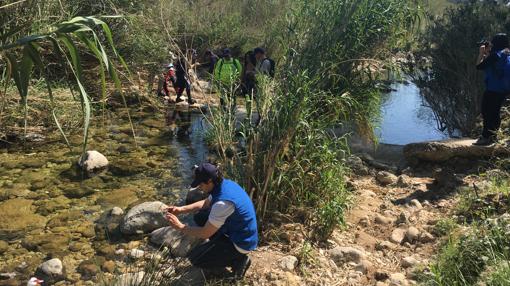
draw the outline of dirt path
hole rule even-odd
[[[352,207],[346,215],[346,228],[335,231],[326,245],[314,245],[312,250],[307,252],[303,247],[303,241],[296,240],[286,244],[276,243],[270,246],[262,247],[252,255],[254,262],[248,278],[249,284],[256,285],[415,285],[415,274],[423,270],[437,250],[439,241],[434,234],[436,222],[447,215],[447,211],[451,204],[451,199],[440,199],[434,192],[434,178],[428,177],[391,176],[393,183],[384,187],[375,176],[352,177],[352,185],[354,189]],[[426,197],[435,198],[432,202],[425,200]],[[294,260],[290,255],[297,258],[293,265]]]

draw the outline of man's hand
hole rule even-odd
[[[185,228],[185,225],[182,223],[180,221],[175,215],[171,213],[167,213],[166,215],[166,219],[167,219],[169,223],[174,229],[181,230]]]
[[[163,210],[167,213],[170,213],[176,215],[178,215],[184,213],[184,211],[183,207],[173,206],[169,206]]]

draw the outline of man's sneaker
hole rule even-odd
[[[197,102],[195,101],[197,100],[192,99],[188,99],[188,104],[191,105]]]
[[[251,259],[246,255],[244,259],[232,267],[234,279],[238,280],[243,279],[247,271],[251,265]]]
[[[177,98],[175,102],[178,103],[184,101],[182,98],[178,97]]]
[[[485,137],[481,136],[477,141],[473,143],[473,145],[480,146],[487,146],[491,145],[495,143],[495,140],[492,138]]]

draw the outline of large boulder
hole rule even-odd
[[[120,231],[125,234],[147,233],[159,228],[169,225],[164,215],[163,211],[166,206],[164,203],[157,201],[152,202],[146,202],[138,205],[129,210],[122,220],[120,227]]]
[[[78,165],[86,171],[89,176],[93,175],[107,168],[109,163],[106,157],[102,154],[97,151],[93,150],[94,151],[88,151],[81,157],[80,158],[78,162]]]
[[[199,244],[202,240],[198,238],[186,235],[179,231],[171,227],[165,227],[154,230],[150,235],[150,241],[155,244],[159,246],[163,245],[168,246],[172,254],[178,257],[185,257],[188,255],[192,248]]]
[[[476,141],[471,139],[455,139],[451,140],[416,143],[409,144],[405,146],[403,151],[407,161],[414,162],[421,160],[435,162],[443,162],[455,157],[472,158],[490,157],[498,155],[510,155],[510,150],[501,145],[485,146],[479,146],[471,145]]]

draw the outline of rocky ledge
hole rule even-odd
[[[477,140],[469,139],[453,139],[451,140],[415,143],[409,144],[404,147],[404,155],[409,162],[425,161],[436,162],[443,162],[456,157],[469,158],[485,158],[495,156],[506,156],[510,155],[510,149],[503,145],[496,144],[489,146],[476,146],[472,144]]]

